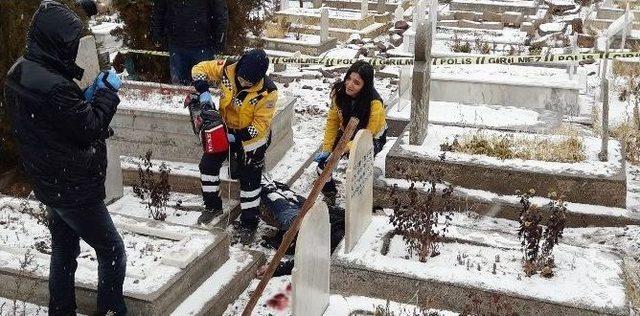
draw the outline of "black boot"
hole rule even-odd
[[[211,223],[211,221],[215,218],[223,214],[222,210],[207,209],[206,208],[198,218],[197,221],[198,224],[203,224],[205,225]]]
[[[257,224],[240,222],[236,222],[234,225],[236,230],[237,240],[243,245],[250,245],[254,240],[255,234],[257,230]]]

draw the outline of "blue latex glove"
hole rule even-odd
[[[108,88],[115,92],[119,91],[122,85],[122,80],[117,76],[116,71],[110,70],[107,72],[102,72],[98,75],[97,80],[97,89],[101,89]]]
[[[104,89],[108,88],[115,92],[119,90],[122,84],[121,80],[113,70],[101,72],[94,80],[93,84],[86,89],[85,88],[84,96],[86,101],[91,101],[96,91],[100,89]]]
[[[211,96],[210,92],[207,91],[202,93],[201,93],[199,97],[199,102],[202,104],[213,104],[212,95]]]
[[[330,152],[323,151],[319,153],[318,153],[314,159],[315,162],[320,163],[326,161],[329,156],[330,156]]]
[[[235,136],[232,134],[227,133],[229,134],[227,134],[229,144],[230,143],[234,143],[236,140]]]

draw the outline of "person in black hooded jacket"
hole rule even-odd
[[[83,33],[83,25],[78,15],[65,5],[53,0],[43,0],[32,19],[28,36],[25,55],[17,60],[8,73],[5,88],[5,96],[24,169],[31,179],[35,195],[47,208],[52,250],[49,277],[49,315],[76,315],[74,276],[77,265],[76,259],[80,252],[79,239],[83,239],[96,250],[98,265],[97,314],[125,315],[127,311],[122,294],[126,265],[126,256],[123,243],[114,225],[103,201],[105,197],[106,151],[105,139],[109,136],[109,125],[120,101],[115,91],[119,78],[101,72],[95,93],[86,101],[83,92],[72,79],[82,79],[84,70],[75,64],[80,39]],[[89,1],[78,1],[84,8]]]
[[[170,54],[170,65],[171,79],[173,83],[186,85],[191,83],[191,68],[203,60],[211,60],[224,49],[229,18],[227,9],[226,0],[155,0],[150,23],[152,40],[156,43],[156,47],[160,47],[162,42],[167,41]]]

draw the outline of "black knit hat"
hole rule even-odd
[[[92,0],[76,0],[76,5],[81,8],[82,8],[85,13],[88,17],[93,17],[91,16],[98,14],[96,2]]]
[[[254,84],[258,83],[259,81],[263,79],[266,74],[269,64],[269,60],[264,50],[262,49],[254,49],[244,54],[238,62],[236,73],[236,77],[240,77]]]

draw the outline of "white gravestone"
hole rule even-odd
[[[402,21],[404,18],[404,9],[399,5],[396,9],[394,13],[394,23],[400,21]]]
[[[321,44],[327,42],[329,38],[329,9],[325,7],[324,6],[321,10],[321,21],[320,38],[320,42]]]
[[[326,204],[322,201],[316,201],[303,220],[297,237],[295,253],[295,264],[292,275],[293,294],[292,316],[322,316],[329,305],[330,287],[330,231],[329,214]]]
[[[283,11],[287,10],[289,7],[289,1],[287,0],[281,0],[280,3],[280,10]]]
[[[85,36],[80,41],[76,60],[76,64],[84,70],[83,79],[76,82],[83,90],[91,84],[100,71],[95,38],[92,36]],[[123,181],[121,164],[119,154],[107,139],[107,167],[105,185],[106,196],[104,202],[108,204],[122,197],[124,193],[123,186]]]
[[[353,249],[368,226],[372,219],[373,199],[373,175],[374,153],[372,135],[368,130],[364,129],[358,132],[352,142],[346,174],[346,189],[345,236],[345,252],[348,253]]]
[[[361,3],[361,17],[364,19],[368,14],[368,8],[369,0],[362,0]]]
[[[96,42],[94,36],[86,36],[81,38],[76,59],[76,64],[84,69],[84,74],[81,81],[75,81],[80,87],[82,89],[88,87],[93,81],[100,71],[100,68],[98,58]]]

